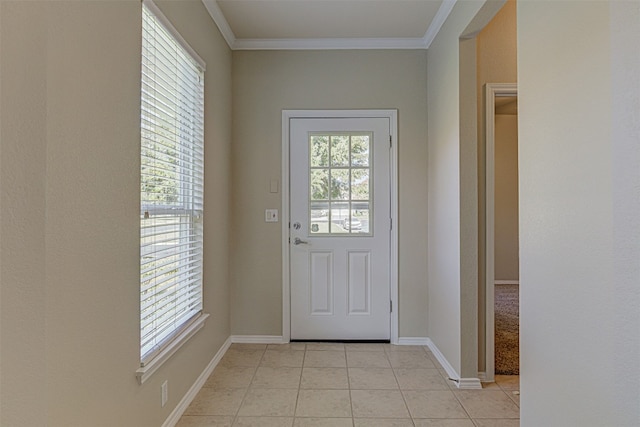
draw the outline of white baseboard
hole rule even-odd
[[[427,347],[429,348],[440,364],[447,373],[450,378],[454,379],[458,379],[459,375],[441,352],[437,347],[433,341],[427,338],[428,344],[427,342]]]
[[[281,344],[289,342],[285,341],[282,336],[255,335],[231,335],[230,339],[232,343],[253,344]]]
[[[425,337],[400,337],[399,336],[397,345],[404,345],[423,346],[427,346],[429,341],[429,339]]]
[[[486,372],[481,371],[479,372],[478,373],[478,379],[483,383],[490,383],[495,382],[495,379],[492,379],[488,378],[488,376]]]
[[[203,386],[232,343],[231,337],[229,337],[214,356],[207,366],[187,392],[162,425],[162,427],[174,427]]]
[[[496,285],[519,285],[519,280],[495,280],[494,283]]]
[[[476,378],[460,378],[459,374],[455,370],[435,344],[431,340],[427,338],[428,343],[427,346],[431,351],[448,375],[451,381],[453,381],[459,389],[482,389],[482,385],[480,379]]]
[[[460,378],[456,384],[459,389],[482,389],[482,385],[481,381],[477,378]]]

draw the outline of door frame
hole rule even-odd
[[[301,118],[336,119],[343,118],[388,118],[390,126],[391,147],[390,158],[390,196],[391,204],[390,259],[390,297],[392,308],[390,315],[390,341],[393,345],[398,343],[398,221],[398,181],[397,170],[398,158],[397,137],[398,129],[396,108],[387,110],[282,110],[282,171],[281,184],[282,192],[282,275],[283,279],[282,296],[282,342],[290,342],[291,330],[290,267],[290,247],[289,243],[290,229],[290,120]]]
[[[486,83],[485,88],[485,147],[486,151],[485,162],[485,297],[485,343],[485,352],[486,356],[485,367],[485,381],[492,382],[495,378],[495,309],[494,305],[495,293],[495,205],[495,97],[510,96],[518,96],[517,83]]]

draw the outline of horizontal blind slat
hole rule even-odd
[[[174,274],[170,271],[163,275],[154,276],[142,281],[141,296],[141,301],[148,301],[153,298],[160,296],[162,296],[163,292],[172,287],[187,287],[191,285],[191,279],[194,277],[200,277],[199,265],[188,264],[192,267],[190,270],[186,268],[179,274]]]
[[[199,266],[197,260],[193,258],[195,254],[190,251],[185,253],[178,259],[168,260],[167,262],[155,263],[149,263],[145,269],[141,273],[141,292],[145,292],[146,288],[153,288],[159,286],[160,280],[168,279],[172,280],[190,272],[192,270],[198,271]],[[176,265],[175,264],[179,265],[183,271],[178,274],[174,273]]]
[[[193,288],[200,289],[198,283],[201,277],[198,271],[193,271],[188,277],[184,277],[177,283],[173,281],[150,287],[147,292],[144,292],[141,301],[141,311],[143,312],[150,306],[163,306],[169,304],[175,303],[174,299],[168,300],[167,299],[179,294],[183,291]],[[181,286],[176,286],[178,284]]]
[[[153,335],[152,329],[159,329],[164,324],[175,322],[176,318],[190,311],[198,311],[202,308],[198,301],[199,294],[193,293],[191,294],[182,295],[182,299],[176,299],[176,304],[170,304],[160,307],[153,307],[152,316],[143,319],[142,329],[146,329],[148,335]]]
[[[195,255],[198,251],[194,249],[194,246],[200,245],[201,241],[195,239],[185,244],[168,248],[154,248],[151,250],[146,247],[144,252],[140,255],[146,260],[141,262],[141,266],[145,268],[145,265],[165,259],[174,258],[186,254],[191,254],[191,256]]]
[[[166,295],[166,300],[162,300],[154,302],[148,300],[142,311],[143,319],[142,327],[148,326],[148,324],[161,322],[163,324],[163,317],[172,310],[175,311],[184,311],[185,307],[198,304],[198,298],[201,293],[194,291],[186,293],[179,293],[175,292]]]
[[[183,288],[185,292],[166,292],[162,299],[151,300],[145,301],[145,304],[142,310],[143,327],[154,322],[158,322],[169,310],[176,309],[181,312],[186,306],[197,305],[199,302],[200,289],[195,287],[192,289]]]

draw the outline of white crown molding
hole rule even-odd
[[[443,1],[439,9],[434,18],[430,24],[423,38],[423,43],[424,49],[428,49],[443,25],[446,20],[452,11],[457,1],[458,0],[443,0]]]
[[[233,50],[236,40],[236,38],[232,30],[220,8],[216,0],[202,0],[202,2],[216,24],[227,43],[229,47]]]
[[[424,49],[423,39],[419,38],[316,38],[314,39],[237,39],[232,49],[235,50],[335,50],[358,49]]]
[[[457,0],[444,0],[425,34],[422,38],[327,38],[305,39],[237,39],[216,0],[201,0],[216,24],[231,50],[335,50],[358,49],[427,49],[434,39],[451,12]]]

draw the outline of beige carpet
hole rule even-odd
[[[519,285],[495,285],[495,374],[504,375],[519,375]]]

